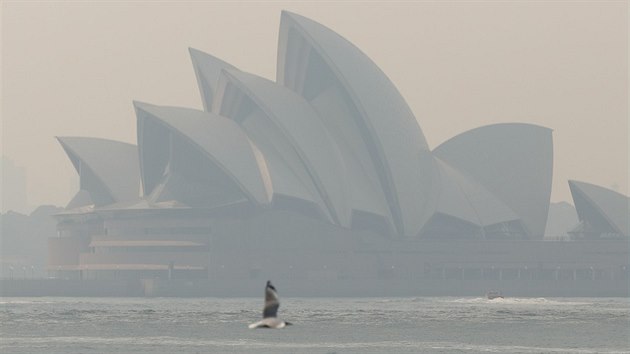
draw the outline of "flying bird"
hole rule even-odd
[[[255,323],[250,324],[249,327],[250,329],[259,328],[271,328],[276,329],[283,328],[289,325],[293,325],[291,323],[281,320],[277,318],[277,312],[280,305],[278,296],[277,292],[275,288],[270,281],[267,281],[265,289],[265,302],[263,312],[263,319]]]

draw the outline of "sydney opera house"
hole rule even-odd
[[[80,177],[80,189],[62,214],[58,214],[58,237],[49,240],[49,269],[60,276],[88,279],[195,279],[213,284],[252,284],[257,290],[263,278],[287,280],[283,288],[316,286],[324,281],[339,284],[369,284],[371,280],[396,281],[411,294],[424,280],[495,281],[586,279],[628,279],[627,247],[620,254],[619,243],[628,241],[628,198],[577,181],[570,184],[581,223],[570,233],[581,242],[543,242],[550,198],[553,160],[552,129],[529,124],[509,123],[481,127],[462,133],[431,150],[414,114],[388,77],[360,50],[335,32],[300,15],[283,11],[280,24],[276,81],[271,81],[243,71],[209,54],[189,49],[204,111],[134,102],[137,121],[137,145],[97,138],[63,137],[57,138]]]

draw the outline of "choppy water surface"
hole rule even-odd
[[[0,298],[0,353],[212,353],[510,353],[630,353],[630,304],[628,299],[529,299],[521,298],[488,300],[484,298],[444,298],[284,298],[279,314],[296,325],[280,330],[249,330],[246,325],[259,319],[263,299],[234,299],[212,298],[186,299],[163,298]]]

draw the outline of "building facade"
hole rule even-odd
[[[299,15],[283,11],[281,18],[276,82],[244,72],[211,55],[191,48],[190,53],[203,104],[204,111],[134,102],[137,119],[137,145],[92,138],[58,138],[81,178],[81,189],[58,219],[59,237],[50,240],[50,269],[63,277],[98,278],[224,279],[225,283],[258,282],[266,276],[310,284],[321,282],[367,282],[371,279],[398,279],[403,284],[412,280],[456,277],[463,279],[527,279],[551,270],[551,279],[562,279],[563,268],[578,280],[581,267],[564,267],[575,259],[554,257],[562,246],[542,242],[549,204],[553,159],[552,131],[544,127],[519,123],[498,124],[467,131],[430,150],[414,114],[388,77],[359,49],[332,30]],[[596,256],[590,262],[609,279],[624,278],[622,256],[605,261]]]

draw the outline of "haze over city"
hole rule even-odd
[[[26,170],[28,206],[44,204],[65,205],[76,191],[77,174],[53,136],[94,136],[136,143],[136,122],[132,100],[197,108],[202,107],[187,49],[191,46],[215,55],[242,69],[270,79],[275,78],[277,35],[281,9],[300,13],[337,31],[364,51],[390,78],[411,107],[432,148],[462,132],[483,125],[504,122],[527,122],[554,129],[554,165],[551,201],[571,201],[567,179],[584,180],[628,194],[628,72],[627,67],[628,19],[627,2],[588,3],[542,2],[475,3],[455,2],[334,3],[270,2],[191,2],[187,3],[105,2],[8,2],[2,2],[2,155]]]
[[[626,353],[629,341],[630,235],[628,84],[628,1],[492,1],[308,2],[140,1],[2,1],[2,116],[0,217],[0,352],[15,353],[296,353]]]

